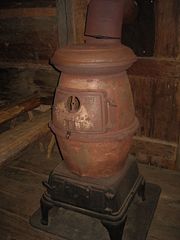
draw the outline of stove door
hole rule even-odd
[[[106,132],[107,125],[107,121],[108,113],[107,114],[108,107],[106,93],[102,91],[75,91],[71,89],[60,89],[57,90],[55,102],[54,106],[53,123],[55,127],[64,132],[70,131],[72,133],[102,133]]]

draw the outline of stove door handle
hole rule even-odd
[[[111,101],[109,100],[108,99],[106,103],[107,105],[107,126],[106,124],[107,128],[108,129],[112,129],[113,128],[113,124],[111,120],[111,108],[114,107],[112,108],[117,107],[117,105]]]
[[[42,185],[48,189],[49,190],[53,191],[54,189],[54,187],[50,186],[47,181],[42,181]]]

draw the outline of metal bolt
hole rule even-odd
[[[113,199],[115,195],[112,193],[108,192],[104,195],[110,200],[112,200]]]

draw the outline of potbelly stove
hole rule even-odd
[[[81,45],[73,45],[65,47],[56,51],[51,61],[52,63],[61,73],[59,84],[56,91],[52,114],[52,119],[50,126],[56,137],[61,153],[63,157],[63,161],[50,174],[48,182],[43,183],[47,190],[41,198],[42,224],[48,225],[48,212],[54,206],[66,208],[78,212],[100,219],[102,223],[107,229],[112,240],[122,239],[123,230],[126,220],[128,208],[137,193],[144,200],[145,181],[139,173],[136,161],[133,157],[127,156],[132,143],[132,138],[138,127],[138,121],[135,114],[131,90],[126,70],[132,65],[136,58],[132,50],[121,44],[121,29],[123,17],[124,0],[93,0],[89,3],[85,33],[86,39],[86,43]]]

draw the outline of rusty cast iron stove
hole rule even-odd
[[[53,109],[52,119],[50,126],[55,135],[63,157],[63,160],[50,175],[48,182],[43,183],[47,190],[43,195],[41,199],[41,221],[43,225],[48,225],[48,214],[50,209],[55,206],[68,209],[100,219],[102,223],[108,230],[111,240],[118,240],[122,239],[123,231],[127,216],[128,209],[136,194],[144,201],[145,183],[143,178],[139,173],[136,161],[133,157],[128,157],[128,153],[132,143],[132,137],[138,127],[138,122],[135,114],[130,85],[126,71],[136,59],[134,53],[128,48],[122,45],[120,41],[121,37],[121,29],[123,17],[124,0],[93,0],[89,3],[85,33],[86,39],[86,43],[82,45],[73,45],[57,50],[52,59],[52,63],[61,73],[60,81],[56,91]],[[131,7],[126,15],[130,13]],[[127,0],[131,3],[132,7],[132,1]]]

